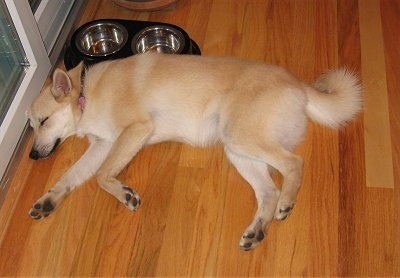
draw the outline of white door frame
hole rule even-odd
[[[25,127],[27,120],[25,113],[30,104],[40,91],[47,76],[51,69],[51,64],[36,23],[35,19],[28,2],[23,0],[5,0],[6,5],[11,16],[28,61],[30,65],[27,69],[25,76],[19,87],[4,119],[0,127],[0,178],[3,177],[9,162],[18,143],[20,137]]]

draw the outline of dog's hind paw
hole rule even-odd
[[[258,246],[265,237],[265,231],[264,233],[265,225],[262,224],[262,219],[256,219],[246,230],[242,236],[240,241],[239,244],[240,249],[247,251],[251,250]]]
[[[240,241],[239,245],[240,249],[245,250],[243,251],[248,251],[253,249],[260,244],[263,239],[264,239],[265,235],[264,231],[261,229],[257,230],[247,230],[243,235]]]
[[[130,187],[124,186],[123,185],[123,189],[125,196],[123,203],[128,209],[132,211],[136,211],[139,207],[141,202],[140,199],[139,195],[132,189]]]
[[[277,220],[285,220],[289,215],[294,207],[294,206],[293,202],[292,204],[284,206],[280,206],[278,205],[276,210],[275,213],[274,218]]]
[[[47,217],[54,211],[55,207],[55,206],[51,200],[52,199],[48,198],[43,201],[39,201],[33,205],[34,206],[30,209],[29,214],[30,217],[36,220],[41,220]]]

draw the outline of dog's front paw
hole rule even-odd
[[[36,202],[30,210],[29,213],[30,217],[31,217],[36,220],[41,220],[47,217],[54,211],[55,207],[55,206],[51,199],[49,198],[47,198],[42,201],[38,200],[40,201]]]
[[[139,207],[141,202],[140,199],[139,195],[132,189],[130,187],[124,186],[122,188],[124,192],[124,200],[123,202],[126,207],[130,210],[132,211],[136,211]]]

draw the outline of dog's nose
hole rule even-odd
[[[38,160],[40,157],[40,155],[38,151],[34,149],[32,149],[29,155],[30,158],[36,160]]]

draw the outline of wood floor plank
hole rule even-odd
[[[367,190],[365,208],[359,213],[363,213],[362,222],[360,225],[360,242],[365,242],[366,244],[360,245],[360,252],[365,254],[365,258],[360,261],[360,270],[363,275],[380,276],[390,276],[390,273],[393,273],[396,263],[395,256],[395,245],[393,245],[396,239],[394,238],[395,234],[393,229],[387,226],[388,220],[393,219],[393,215],[395,207],[393,203],[393,191],[390,189],[372,188]],[[373,240],[376,237],[381,237],[387,240],[380,242]],[[376,260],[376,257],[383,258],[380,260]]]
[[[178,169],[180,145],[175,142],[156,146],[159,149],[157,153],[163,155],[157,160],[159,164],[148,183],[144,193],[142,195],[142,201],[141,209],[143,214],[141,220],[137,233],[138,237],[131,254],[128,271],[128,275],[133,276],[154,276],[156,270],[160,254],[160,250],[163,243],[167,217],[172,204],[171,197],[173,192],[174,184]]]
[[[117,205],[109,227],[109,232],[105,241],[105,245],[101,252],[95,276],[125,276],[129,275],[130,259],[132,255],[132,249],[143,240],[139,234],[139,225],[143,220],[144,215],[141,209],[136,212],[127,211],[124,207]],[[160,161],[164,157],[168,158],[168,149],[164,150],[158,146],[148,148],[137,155],[134,160],[137,163],[132,163],[119,175],[125,184],[129,185],[137,191],[142,198],[145,198],[147,190],[153,176],[159,169]],[[141,202],[148,202],[147,198]]]
[[[236,30],[232,38],[233,42],[232,55],[255,60],[265,60],[266,53],[265,49],[267,42],[266,37],[268,32],[266,32],[267,26],[266,14],[258,12],[260,9],[267,11],[269,3],[269,1],[241,1],[242,5],[237,8],[240,13],[236,13],[237,17],[236,19],[237,23]]]
[[[194,41],[199,46],[201,51],[204,49],[203,47],[206,36],[208,25],[209,16],[211,11],[212,7],[213,0],[204,0],[202,1],[182,1],[182,5],[187,5],[190,9],[188,12],[187,22],[185,30]]]
[[[27,145],[22,147],[21,152],[22,162],[16,170],[14,176],[10,178],[8,187],[7,194],[5,194],[5,189],[2,189],[1,194],[3,195],[0,212],[0,223],[3,223],[0,226],[0,242],[2,242],[4,237],[8,231],[7,229],[17,205],[21,194],[24,188],[24,184],[27,183],[29,175],[25,173],[29,173],[34,165],[32,161],[24,159],[28,156],[31,148],[32,141],[32,137],[28,133]]]
[[[239,1],[231,2],[227,0],[221,1],[214,1],[212,7],[211,12],[209,16],[207,34],[206,32],[207,39],[204,44],[204,53],[207,55],[233,55],[241,50],[237,46],[241,45],[242,41],[243,23],[245,19],[245,14],[247,10],[247,1]],[[247,31],[255,26],[246,26]],[[225,40],[225,43],[220,43]],[[225,16],[221,16],[222,13]],[[248,51],[252,51],[250,48]]]
[[[204,177],[196,213],[194,216],[195,220],[195,224],[193,230],[193,240],[191,248],[187,254],[191,254],[189,276],[215,276],[217,269],[217,264],[219,253],[219,246],[222,234],[221,229],[224,219],[222,213],[225,207],[225,197],[227,188],[231,185],[227,184],[229,170],[229,165],[223,154],[223,150],[219,145],[210,149],[209,163],[207,168],[204,169]]]
[[[155,271],[155,276],[168,276],[169,273],[174,273],[178,276],[188,276],[190,271],[191,257],[185,255],[189,252],[191,253],[194,238],[195,218],[192,216],[196,214],[201,191],[201,187],[204,183],[205,175],[204,169],[198,168],[192,168],[180,167],[178,170],[171,199],[177,204],[170,209],[166,219],[167,223],[173,223],[173,225],[166,225],[164,236],[165,243],[162,246],[160,252],[160,258],[157,263]],[[171,257],[180,258],[175,260],[170,260]]]
[[[362,220],[359,216],[364,215],[365,201],[365,172],[363,126],[363,122],[359,116],[356,122],[351,123],[349,126],[339,131],[339,152],[340,156],[339,167],[339,197],[338,240],[338,272],[339,276],[349,276],[360,275],[360,260],[364,257],[360,251],[360,245],[365,244],[360,242],[360,237]],[[349,67],[357,72],[361,72],[361,44],[359,30],[358,5],[358,1],[352,1],[340,0],[338,3],[338,51],[339,65]]]
[[[246,256],[244,252],[239,252],[239,241],[246,228],[250,223],[255,212],[255,206],[253,193],[251,189],[247,184],[237,173],[231,166],[228,173],[227,182],[228,186],[226,190],[225,203],[222,219],[223,219],[220,237],[219,250],[227,250],[225,251],[231,255],[227,256],[219,256],[216,264],[217,268],[214,276],[222,277],[223,276],[231,276],[235,275],[240,276],[249,276],[249,270],[250,256]]]
[[[304,183],[310,183],[310,190],[306,193],[310,195],[310,246],[310,260],[312,263],[308,265],[308,273],[314,276],[338,276],[337,268],[332,268],[333,265],[338,265],[339,260],[338,255],[338,244],[339,232],[337,228],[339,221],[339,157],[340,155],[338,141],[339,136],[337,131],[333,131],[326,128],[310,128],[307,138],[311,141],[306,141],[304,145],[305,153],[304,157],[306,161]],[[338,21],[337,1],[316,1],[316,34],[324,34],[322,35],[316,35],[315,44],[315,64],[314,69],[317,76],[329,69],[338,67],[338,35],[337,31]]]
[[[387,221],[392,224],[393,238],[391,242],[393,247],[393,253],[388,257],[388,265],[393,260],[392,264],[394,265],[393,273],[400,273],[400,214],[395,212],[400,212],[400,146],[397,139],[400,137],[400,114],[398,108],[400,104],[400,81],[398,77],[400,70],[400,53],[397,46],[400,45],[400,38],[397,31],[400,27],[400,18],[398,15],[400,12],[400,2],[382,1],[381,3],[382,21],[382,25],[385,45],[385,56],[387,75],[387,81],[389,97],[389,107],[392,145],[393,161],[394,187],[393,191],[387,194],[393,195],[393,209],[394,213],[393,218]]]
[[[361,46],[362,72],[366,94],[364,105],[364,129],[366,174],[367,186],[374,187],[382,187],[393,188],[394,184],[391,137],[389,114],[384,47],[381,22],[380,0],[364,0],[359,2],[360,32]]]

